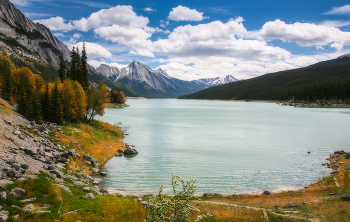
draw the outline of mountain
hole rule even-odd
[[[148,66],[134,61],[128,66],[120,69],[103,64],[96,68],[96,70],[103,74],[107,78],[112,81],[120,83],[125,83],[133,89],[139,94],[147,98],[176,98],[179,96],[195,92],[202,89],[206,88],[206,85],[202,83],[193,81],[185,81],[174,78],[170,76],[164,71],[161,69],[153,70]]]
[[[235,78],[231,75],[227,75],[226,77],[207,78],[205,78],[197,80],[196,81],[201,83],[207,86],[212,87],[210,86],[215,86],[225,84],[227,83],[239,81],[239,80]]]
[[[322,62],[303,68],[296,69],[267,74],[254,78],[212,87],[192,94],[179,97],[181,99],[207,99],[230,100],[288,100],[292,99],[301,100],[339,100],[346,101],[350,100],[350,58],[348,53],[335,59]]]
[[[70,61],[70,51],[66,45],[65,45],[54,36],[48,28],[43,25],[30,20],[8,0],[0,0],[0,48],[5,50],[10,54],[28,58],[30,59],[39,60],[51,65],[56,68],[58,68],[60,54],[62,54],[67,61]]]
[[[95,69],[112,81],[125,83],[141,95],[147,98],[175,98],[182,95],[193,93],[206,88],[217,85],[239,80],[230,75],[222,77],[194,80],[195,81],[186,81],[174,78],[168,75],[164,70],[160,69],[154,70],[146,65],[134,61],[127,67],[120,69],[116,67],[111,67],[105,64],[102,64]]]

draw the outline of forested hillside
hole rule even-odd
[[[250,79],[209,88],[192,94],[179,97],[179,99],[207,99],[230,100],[278,100],[315,101],[319,100],[348,102],[350,99],[350,58],[345,59],[343,58],[337,61],[333,59],[331,63],[327,61],[312,66],[269,74]]]

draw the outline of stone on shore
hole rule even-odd
[[[25,194],[25,190],[20,188],[15,188],[13,189],[12,189],[10,193],[8,195],[9,197],[13,197],[16,198],[24,195]]]
[[[84,153],[83,157],[85,160],[90,161],[95,168],[98,168],[98,163],[96,159],[89,155],[85,154]]]
[[[127,155],[138,154],[138,150],[135,148],[131,146],[127,146],[127,147],[124,151],[124,155]]]

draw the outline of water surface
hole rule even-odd
[[[107,172],[104,182],[103,187],[124,189],[130,192],[157,193],[160,185],[165,185],[165,192],[170,192],[172,173],[180,176],[184,179],[195,178],[198,185],[202,187],[198,192],[213,192],[225,194],[250,193],[266,190],[279,191],[284,190],[299,189],[313,182],[321,176],[329,173],[329,169],[322,166],[331,152],[341,149],[348,149],[350,144],[350,110],[343,108],[299,108],[282,106],[272,103],[182,100],[169,99],[127,100],[130,107],[119,109],[105,109],[105,115],[98,118],[113,124],[121,124],[128,134],[123,142],[134,145],[139,150],[139,154],[131,158],[123,157],[115,157],[106,163],[103,170]]]

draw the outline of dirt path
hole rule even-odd
[[[257,210],[262,210],[264,215],[264,219],[267,221],[269,220],[268,216],[266,212],[267,209],[263,208],[248,206],[227,203],[210,201],[195,201],[195,203],[200,204],[217,205],[222,205],[227,206],[240,208],[244,208],[259,211]],[[304,220],[312,222],[320,222],[320,219],[311,219],[303,217],[287,214],[280,214],[269,210],[269,212],[275,215],[283,217],[287,217],[292,218]]]

